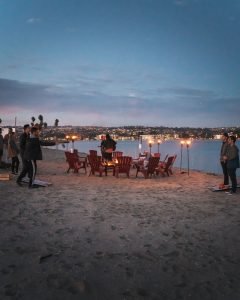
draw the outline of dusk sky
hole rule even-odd
[[[0,117],[6,125],[13,124],[15,115],[19,125],[29,123],[32,116],[42,114],[49,125],[53,125],[56,118],[60,120],[59,125],[90,125],[113,126],[129,125],[211,127],[226,126],[240,126],[240,0],[0,0]]]

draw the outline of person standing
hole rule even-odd
[[[2,133],[2,128],[0,128],[0,167],[2,163],[3,152],[4,146],[4,141]]]
[[[235,145],[236,139],[236,137],[235,136],[231,136],[228,138],[228,142],[229,146],[227,149],[226,155],[223,157],[226,162],[228,174],[231,180],[232,185],[231,189],[230,194],[236,193],[237,187],[236,169],[239,168],[239,150],[237,146]]]
[[[227,162],[224,158],[225,155],[226,157],[227,150],[229,145],[228,144],[228,132],[227,134],[226,132],[222,134],[222,144],[220,154],[220,161],[222,168],[224,179],[224,181],[221,185],[220,183],[220,188],[228,187],[229,183],[229,177],[227,167]]]
[[[27,162],[24,158],[24,154],[26,146],[26,144],[30,136],[30,126],[29,124],[25,124],[23,128],[24,131],[23,132],[20,136],[19,141],[20,150],[20,154],[22,162],[22,169],[24,169],[24,167],[27,163]]]
[[[11,170],[14,175],[18,174],[19,164],[20,163],[19,160],[18,156],[19,152],[20,152],[18,147],[16,143],[16,141],[15,132],[12,131],[8,136],[8,158],[11,158],[12,162],[11,163]]]
[[[29,139],[30,135],[30,126],[31,125],[28,124],[24,125],[23,130],[24,130],[22,134],[20,136],[19,141],[20,151],[20,155],[24,166],[24,154],[26,146],[27,140]]]
[[[112,152],[116,150],[116,145],[117,143],[113,140],[109,134],[106,134],[106,139],[101,142],[101,149],[103,158],[108,161],[112,161]]]
[[[22,172],[21,173],[17,179],[17,184],[21,186],[21,182],[22,180],[26,175],[28,172],[29,180],[29,188],[34,188],[34,181],[36,173],[36,161],[38,160],[42,160],[42,154],[39,137],[39,129],[36,127],[32,127],[30,137],[27,141],[24,153],[24,160],[26,160],[26,164],[23,168]]]

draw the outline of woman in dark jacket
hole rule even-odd
[[[109,134],[106,134],[106,139],[102,141],[101,146],[102,156],[105,160],[110,161],[112,161],[112,152],[116,150],[116,145],[117,143],[111,138]]]
[[[36,161],[38,160],[42,160],[42,153],[39,138],[39,130],[36,126],[31,128],[31,133],[30,137],[27,142],[24,154],[24,160],[26,161],[26,165],[23,169],[20,175],[17,180],[17,184],[21,185],[22,180],[26,175],[28,172],[29,180],[29,188],[35,187],[33,184],[35,178],[36,172]]]
[[[232,183],[232,188],[230,192],[232,195],[232,193],[236,193],[237,186],[236,169],[239,168],[239,150],[237,146],[235,145],[236,139],[236,137],[234,136],[230,136],[228,140],[229,147],[227,149],[226,155],[224,156],[224,160],[226,160],[228,173]]]

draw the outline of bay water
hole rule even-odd
[[[162,143],[159,147],[159,151],[161,154],[161,160],[163,160],[166,155],[172,155],[176,154],[177,158],[174,165],[176,167],[180,167],[181,159],[181,151],[182,153],[182,168],[187,171],[188,165],[188,157],[189,159],[189,169],[203,171],[208,173],[212,173],[221,174],[222,172],[221,166],[219,160],[220,149],[222,144],[221,140],[193,140],[188,150],[185,144],[181,149],[180,140],[170,140]],[[122,151],[124,155],[132,156],[133,158],[137,158],[139,156],[139,152],[150,151],[147,141],[142,141],[141,151],[139,150],[139,141],[117,141],[117,147],[116,151]],[[100,146],[101,141],[94,141],[75,141],[74,144],[74,148],[81,152],[89,153],[89,150],[97,150],[99,155],[101,155]],[[71,142],[68,144],[58,145],[58,150],[70,150],[73,146]],[[158,153],[158,145],[153,143],[151,150],[152,153]],[[240,143],[238,140],[236,144],[240,150]],[[239,168],[236,175],[240,176],[240,170]]]

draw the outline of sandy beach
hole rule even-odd
[[[66,173],[67,167],[63,152],[55,150],[43,149],[44,160],[38,163],[38,178],[51,182],[52,186],[29,190],[27,186],[21,187],[17,186],[14,178],[8,181],[0,181],[1,212],[0,217],[1,230],[0,269],[1,284],[0,299],[58,300],[63,299],[101,299],[106,300],[151,299],[240,300],[240,193],[230,196],[223,192],[213,192],[207,187],[218,185],[222,180],[221,176],[190,171],[190,175],[182,174],[176,169],[171,177],[158,176],[146,180],[140,175],[135,179],[136,170],[132,168],[130,179],[121,174],[117,179],[110,174],[106,177],[89,176],[81,169],[79,173]]]

